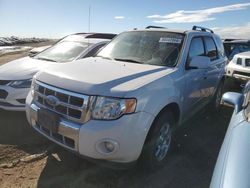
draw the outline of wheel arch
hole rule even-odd
[[[178,104],[179,103],[173,102],[171,103],[170,103],[163,107],[156,116],[153,121],[148,131],[145,141],[146,143],[149,139],[150,141],[150,136],[152,131],[154,128],[155,123],[160,116],[165,113],[171,112],[173,114],[174,118],[174,126],[177,127],[175,126],[179,123],[181,114],[180,108]]]

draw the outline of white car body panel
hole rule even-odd
[[[234,57],[229,63],[226,68],[226,74],[229,78],[230,77],[241,80],[249,80],[250,78],[250,66],[246,64],[246,59],[250,59],[250,52],[244,52],[236,55]],[[240,65],[236,63],[238,58],[241,58],[242,60],[242,64]]]
[[[28,57],[21,58],[10,62],[0,66],[0,81],[3,80],[13,81],[18,80],[27,80],[32,78],[37,72],[42,71],[47,68],[51,69],[54,66],[56,66],[63,63],[57,62],[53,62],[42,60],[36,59],[28,56]],[[0,89],[8,92],[7,98],[0,98],[0,108],[5,110],[16,111],[25,111],[25,104],[17,101],[17,99],[25,99],[27,96],[30,88],[14,88],[7,85],[0,85]],[[81,39],[82,42],[87,42],[91,45],[72,61],[83,58],[93,49],[101,45],[107,44],[106,43],[111,40],[105,39],[86,39],[77,35],[77,39]],[[70,62],[65,62],[62,64],[66,64]]]

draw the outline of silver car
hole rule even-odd
[[[250,124],[249,120],[250,114],[250,104],[249,106],[250,98],[250,83],[249,81],[241,95],[241,93],[229,92],[224,94],[222,99],[223,103],[227,105],[234,106],[234,110],[231,121],[229,126],[222,146],[219,155],[214,172],[210,188],[250,188],[250,179],[249,181],[250,173]]]
[[[159,28],[152,28],[141,30],[135,30],[121,33],[107,45],[94,57],[80,60],[37,73],[33,79],[32,89],[26,100],[26,109],[28,121],[35,130],[49,139],[62,146],[85,157],[101,162],[107,162],[124,166],[133,164],[140,158],[150,167],[156,167],[163,164],[167,156],[171,143],[172,131],[210,102],[215,107],[220,104],[224,75],[224,67],[227,59],[224,55],[224,49],[219,37],[208,29],[194,26],[192,30],[174,30]]]

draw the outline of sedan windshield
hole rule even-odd
[[[126,32],[121,34],[106,46],[103,50],[99,52],[98,56],[109,59],[113,59],[119,61],[129,62],[132,63],[147,64],[172,67],[176,65],[178,60],[183,41],[184,35],[182,34],[168,32],[154,31],[133,31],[131,32]]]
[[[76,58],[87,49],[89,45],[88,43],[71,41],[63,41],[58,43],[44,51],[35,56],[34,58],[48,61],[57,62],[68,62],[72,61]]]

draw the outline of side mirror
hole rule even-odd
[[[192,58],[188,66],[188,69],[207,69],[209,67],[210,63],[210,58],[205,56],[196,56]]]
[[[222,105],[234,107],[235,108],[235,112],[238,113],[242,108],[243,103],[244,99],[244,95],[239,93],[233,92],[228,92],[224,94],[222,98]]]

